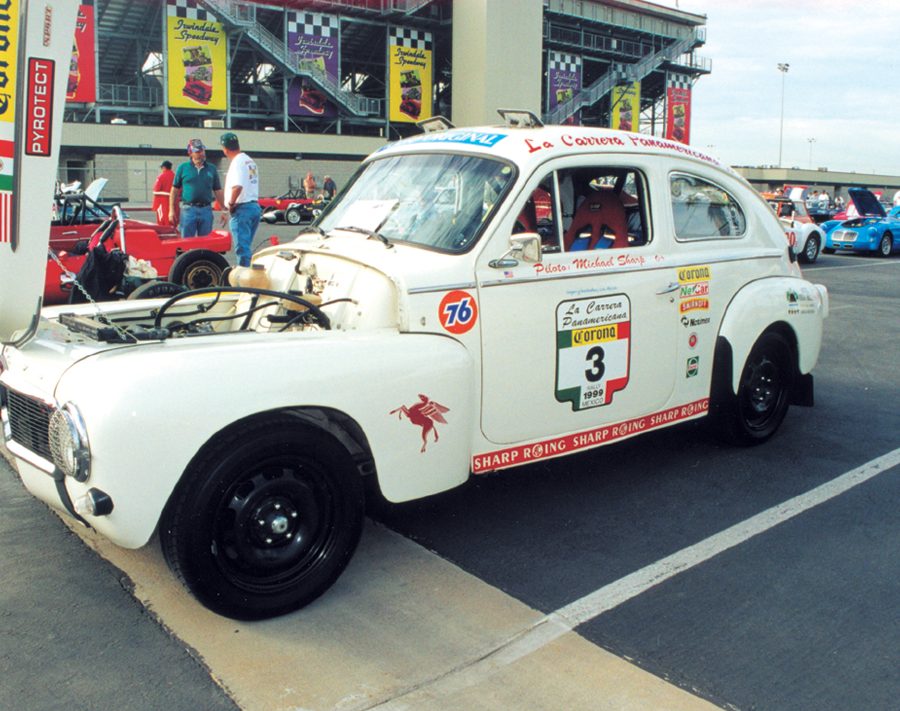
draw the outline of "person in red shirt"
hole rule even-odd
[[[161,170],[155,181],[153,188],[153,199],[152,208],[156,214],[157,224],[166,226],[170,225],[169,216],[170,196],[174,178],[174,174],[171,161],[165,160],[160,165]],[[178,220],[177,213],[175,217],[176,225]]]

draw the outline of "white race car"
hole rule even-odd
[[[365,478],[395,503],[454,488],[471,477],[581,451],[706,416],[725,439],[742,445],[765,442],[778,430],[790,404],[810,405],[828,300],[826,289],[803,280],[777,218],[749,183],[701,150],[651,136],[595,128],[543,126],[527,112],[503,112],[507,125],[430,132],[385,146],[362,163],[357,174],[319,221],[290,243],[265,248],[232,276],[234,286],[205,289],[162,300],[48,308],[3,339],[0,391],[5,435],[27,489],[125,548],[144,546],[157,530],[170,567],[205,606],[234,618],[263,618],[295,610],[321,595],[351,559],[363,526]]]
[[[809,214],[806,205],[803,201],[765,193],[765,198],[778,217],[784,227],[789,243],[793,245],[794,250],[801,262],[812,263],[816,261],[825,243],[825,236],[822,229]]]

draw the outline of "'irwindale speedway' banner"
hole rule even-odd
[[[288,11],[287,16],[287,37],[288,49],[297,59],[301,71],[307,71],[315,75],[328,77],[335,84],[339,83],[339,59],[338,44],[340,37],[340,19],[335,16],[315,13]],[[299,116],[320,116],[326,118],[335,117],[339,114],[336,106],[307,76],[292,78],[288,93],[288,114]]]
[[[96,101],[95,40],[95,25],[94,4],[93,0],[87,0],[79,6],[76,24],[75,39],[67,83],[66,100],[70,102],[78,102],[91,103]]]
[[[560,105],[570,100],[581,91],[582,81],[582,56],[551,51],[548,62],[549,110],[553,111]],[[581,113],[579,109],[561,123],[568,125],[579,125],[581,121]]]
[[[666,112],[666,138],[677,140],[685,144],[690,144],[691,89],[690,77],[682,74],[669,74],[667,79]]]
[[[612,94],[611,128],[620,130],[639,132],[640,126],[640,82],[632,82],[634,83],[613,87]]]
[[[226,36],[221,23],[214,21],[206,11],[200,8],[188,6],[177,0],[167,0],[167,56],[168,78],[168,106],[178,108],[226,110],[227,90]]]
[[[393,122],[415,122],[432,117],[432,62],[433,46],[431,33],[409,28],[392,27],[390,31],[389,54],[389,120]]]

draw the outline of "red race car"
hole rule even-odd
[[[159,279],[183,285],[190,289],[222,284],[223,273],[229,265],[226,255],[231,248],[231,235],[225,230],[214,230],[208,236],[182,239],[174,228],[126,218],[118,206],[108,207],[100,205],[85,193],[65,193],[57,196],[51,230],[44,294],[44,304],[68,303],[73,287],[73,275],[78,274],[92,252],[102,244],[105,251],[118,250],[139,260],[146,260],[156,271]]]
[[[321,201],[307,198],[301,189],[293,189],[277,197],[261,198],[258,201],[262,210],[262,221],[272,224],[282,221],[295,225],[305,221],[311,221],[315,216],[314,211]]]

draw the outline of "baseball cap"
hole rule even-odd
[[[226,132],[221,135],[220,139],[220,143],[222,146],[231,150],[237,149],[239,146],[239,142],[237,137],[235,133],[231,132]]]
[[[187,149],[188,153],[194,153],[206,150],[206,146],[202,143],[201,139],[196,138],[190,140],[188,144]]]

